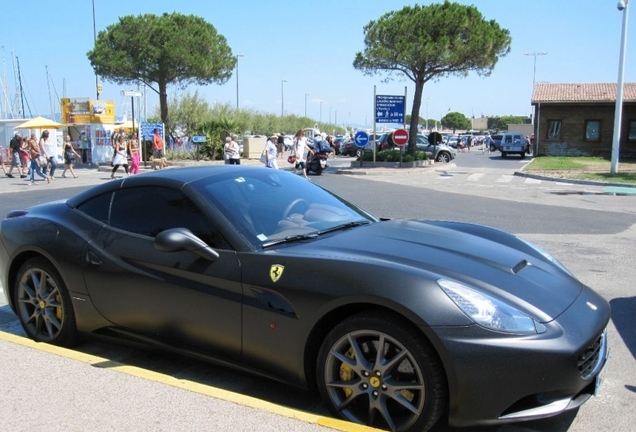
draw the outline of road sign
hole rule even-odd
[[[405,96],[383,95],[376,95],[376,108],[375,118],[376,123],[387,123],[404,124],[405,112]]]
[[[192,138],[192,142],[195,143],[203,143],[207,141],[207,140],[206,136],[193,136]]]
[[[409,136],[408,132],[404,129],[398,129],[393,132],[393,136],[392,138],[395,145],[401,146],[405,145],[408,141],[409,140]]]
[[[122,97],[123,96],[136,97],[140,97],[142,96],[142,92],[139,91],[123,90],[121,92]]]
[[[366,132],[362,131],[359,131],[355,133],[354,138],[354,143],[359,147],[364,147],[369,141],[369,136]]]

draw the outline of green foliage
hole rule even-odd
[[[402,162],[412,162],[418,160],[426,160],[427,158],[425,152],[421,151],[418,151],[413,154],[405,154],[400,150],[383,150],[376,153],[376,162],[400,162],[400,155],[402,152]],[[361,159],[364,161],[373,161],[373,152],[365,152]]]
[[[463,130],[467,130],[471,128],[471,121],[464,114],[457,112],[450,112],[441,119],[441,121],[444,126],[445,127],[453,129],[453,133],[458,129]]]
[[[486,21],[475,6],[466,6],[446,0],[441,4],[405,6],[402,10],[386,13],[377,20],[369,22],[364,28],[365,51],[356,53],[353,66],[366,75],[387,73],[386,82],[396,77],[405,77],[415,83],[415,89],[410,120],[410,138],[408,152],[413,153],[415,149],[417,126],[422,99],[424,84],[431,80],[437,80],[449,76],[466,77],[471,70],[482,76],[489,76],[500,57],[507,55],[510,51],[511,38],[508,30],[501,28],[494,20]]]
[[[161,115],[161,120],[170,129],[168,113],[167,86],[173,84],[183,86],[190,84],[203,85],[213,83],[223,84],[230,78],[236,63],[236,59],[223,36],[218,34],[215,28],[200,17],[175,13],[158,16],[151,14],[120,17],[118,22],[109,26],[98,34],[94,48],[86,54],[97,75],[104,79],[120,84],[132,84],[142,81],[159,94]],[[151,83],[157,83],[158,89],[152,88]]]
[[[503,116],[501,117],[496,117],[488,118],[488,129],[493,130],[508,130],[508,125],[513,124],[523,124],[523,118],[516,116]]]

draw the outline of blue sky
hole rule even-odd
[[[282,107],[287,114],[307,115],[313,119],[348,125],[370,125],[372,121],[374,84],[379,94],[407,94],[407,112],[410,113],[414,86],[410,80],[382,83],[383,76],[366,77],[352,67],[355,53],[364,49],[362,26],[386,13],[414,3],[397,0],[209,0],[203,1],[133,0],[94,0],[97,32],[117,22],[119,16],[151,13],[176,12],[201,16],[225,36],[234,54],[244,54],[239,59],[239,106],[280,115]],[[534,57],[523,55],[529,52],[547,52],[544,56],[536,56],[536,81],[559,83],[584,82],[617,82],[622,16],[617,10],[615,0],[476,0],[458,3],[475,5],[486,19],[493,19],[510,31],[512,39],[511,52],[499,61],[491,75],[485,79],[472,73],[466,78],[448,78],[425,84],[421,117],[440,118],[449,110],[461,112],[468,116],[529,115],[533,75]],[[18,59],[25,96],[26,117],[51,114],[55,97],[95,97],[95,75],[85,54],[93,47],[93,0],[5,0],[7,6],[0,28],[0,53],[3,57],[0,94],[0,115],[7,111],[7,101],[15,101],[17,85],[15,66]],[[198,91],[209,103],[236,104],[236,78],[235,74],[226,84],[182,89],[171,87],[169,93]],[[633,4],[630,11],[625,70],[625,82],[636,82],[636,26]],[[120,95],[121,89],[137,89],[103,82],[104,92],[99,99],[115,101],[117,117],[123,117],[130,110],[129,99]],[[157,94],[147,89],[146,112],[150,114],[158,103]],[[435,3],[422,0],[421,5]]]

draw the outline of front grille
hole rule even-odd
[[[606,356],[606,352],[607,348],[606,343],[606,332],[604,331],[601,335],[580,354],[578,358],[577,364],[581,378],[586,380],[595,375],[601,367]]]

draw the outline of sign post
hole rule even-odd
[[[131,103],[132,129],[132,133],[134,136],[135,132],[134,101],[135,97],[141,97],[143,92],[138,91],[126,90],[122,90],[121,93],[122,96],[127,96],[131,97]],[[142,161],[145,167],[144,153],[142,143],[139,138],[140,128],[137,128],[137,132],[136,136],[139,144],[139,148],[141,149]]]
[[[367,132],[363,131],[359,131],[355,133],[354,138],[354,142],[356,146],[360,148],[364,148],[367,144],[369,141],[369,136]],[[362,167],[363,163],[362,156],[364,153],[363,151],[360,157],[360,167]]]
[[[197,162],[199,159],[199,147],[200,143],[205,143],[207,140],[206,136],[193,136],[192,138],[192,142],[196,144],[196,148]]]

